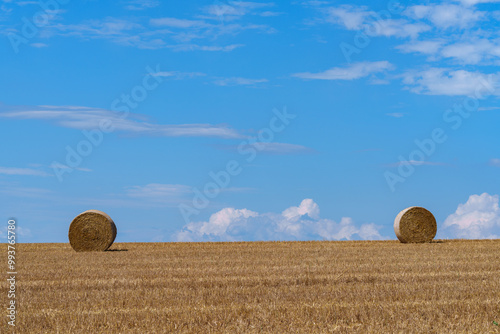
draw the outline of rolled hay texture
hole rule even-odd
[[[394,230],[397,237],[402,243],[422,243],[431,242],[435,236],[437,231],[437,226],[435,218],[431,212],[421,207],[409,207],[400,212],[395,219],[394,224]]]
[[[73,249],[78,252],[93,251],[106,251],[113,243],[117,234],[117,229],[112,219],[106,213],[96,210],[89,210],[80,214],[71,222],[68,235],[70,243]]]

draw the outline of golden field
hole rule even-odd
[[[19,309],[15,333],[288,333],[500,333],[500,328],[492,322],[500,322],[500,240],[443,240],[425,244],[402,244],[397,241],[355,241],[196,243],[115,243],[107,253],[75,253],[68,244],[17,244],[17,290]],[[5,311],[7,304],[7,282],[2,279],[0,300]],[[0,333],[11,333],[4,318]]]

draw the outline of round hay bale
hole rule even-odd
[[[410,207],[401,211],[397,216],[394,222],[394,230],[397,237],[402,243],[420,243],[431,242],[435,236],[437,231],[437,226],[435,218],[431,212],[421,207]]]
[[[89,210],[80,214],[71,222],[68,235],[70,243],[73,249],[78,252],[91,251],[106,251],[113,243],[117,233],[116,227],[113,221],[106,213],[96,210]]]

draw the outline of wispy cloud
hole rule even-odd
[[[403,83],[413,92],[419,94],[461,96],[473,96],[481,89],[484,95],[500,95],[499,85],[500,83],[500,74],[491,74],[487,75],[479,72],[471,72],[463,70],[453,70],[442,68],[432,68],[422,71],[408,71],[403,76]],[[489,93],[484,93],[485,89]]]
[[[410,6],[405,12],[406,15],[418,20],[428,20],[434,26],[441,29],[456,28],[464,29],[473,25],[484,17],[485,13],[477,10],[454,4],[433,4],[429,5],[422,5]]]
[[[198,72],[189,72],[169,71],[160,71],[162,72],[151,73],[152,76],[157,77],[168,77],[178,79],[195,78],[193,77],[205,76],[206,74]]]
[[[16,185],[3,185],[0,188],[0,194],[6,195],[10,197],[31,198],[35,198],[47,200],[51,198],[53,194],[50,190],[42,188],[29,187],[25,187]]]
[[[193,44],[180,44],[171,46],[168,47],[172,49],[175,51],[193,51],[200,50],[198,51],[219,52],[229,52],[244,46],[244,44],[233,44],[222,46],[212,46]]]
[[[395,67],[387,61],[378,61],[376,62],[362,62],[354,63],[346,67],[338,67],[332,68],[323,72],[315,73],[306,72],[293,74],[292,76],[304,79],[334,80],[353,80],[361,78],[368,76],[372,74],[383,72],[393,69]]]
[[[154,183],[143,186],[134,186],[126,188],[126,193],[128,197],[151,201],[160,202],[171,202],[183,196],[192,192],[191,187],[185,185],[171,184],[163,184]]]
[[[202,20],[196,20],[180,19],[167,17],[163,17],[165,18],[150,19],[150,24],[153,26],[171,27],[176,28],[186,28],[201,27],[205,27],[209,26],[209,24]]]
[[[500,2],[500,0],[459,0],[462,4],[471,6],[482,3],[496,3]]]
[[[160,1],[156,0],[130,0],[132,1],[127,1],[127,5],[125,7],[126,9],[135,11],[148,9],[153,8],[154,8],[160,5]]]
[[[225,208],[211,215],[208,221],[187,223],[174,237],[174,241],[242,241],[265,240],[320,240],[383,239],[379,232],[381,227],[371,223],[358,225],[350,218],[344,217],[338,222],[328,219],[321,218],[319,207],[312,199],[304,199],[299,206],[292,206],[279,213],[260,213],[246,209]]]
[[[420,34],[431,29],[428,25],[420,22],[414,23],[404,19],[395,19],[389,18],[383,19],[375,12],[370,10],[365,6],[341,5],[343,6],[320,8],[321,11],[325,17],[324,21],[327,22],[341,25],[348,30],[366,31],[370,36],[403,37],[407,37],[416,38]]]
[[[52,121],[58,125],[64,127],[82,130],[97,129],[103,120],[108,120],[112,125],[115,131],[121,131],[138,135],[151,136],[182,137],[183,136],[196,137],[244,138],[240,133],[226,125],[198,124],[179,124],[173,125],[152,123],[141,120],[139,115],[131,114],[126,118],[115,112],[103,109],[73,106],[37,106],[31,107],[13,108],[0,113],[0,118],[22,119],[26,120],[35,119]]]
[[[55,162],[54,161],[50,167],[52,168],[56,168],[60,170],[74,170],[86,172],[92,172],[92,170],[88,168],[80,167],[70,167],[61,163]]]
[[[386,163],[385,167],[396,167],[409,165],[418,166],[424,166],[422,165],[431,166],[445,166],[448,164],[440,162],[424,161],[413,160],[409,160],[407,161],[400,161],[395,163],[387,164]]]
[[[381,36],[409,40],[405,43],[395,48],[404,53],[419,53],[427,56],[429,61],[452,60],[454,64],[466,64],[497,65],[500,61],[500,43],[495,25],[490,22],[499,19],[494,17],[498,12],[480,11],[474,4],[499,1],[477,0],[464,0],[460,3],[446,2],[439,4],[425,4],[408,6],[402,13],[376,12],[365,6],[348,5],[332,6],[327,3],[318,2],[315,7],[323,16],[316,18],[315,23],[332,23],[340,26],[347,30],[360,31],[370,38]]]
[[[284,155],[307,154],[311,154],[316,152],[314,149],[301,145],[287,143],[273,142],[260,142],[257,138],[251,137],[243,143],[239,145],[216,145],[215,148],[223,150],[236,151],[253,151],[264,154],[271,155]]]
[[[257,151],[269,154],[303,154],[316,152],[312,149],[301,145],[294,144],[274,142],[257,142],[246,145],[246,146],[255,148]]]
[[[491,159],[489,163],[491,166],[500,167],[500,159],[496,158],[492,158],[494,159]]]
[[[36,48],[41,48],[48,47],[48,45],[44,43],[33,43],[29,45]]]
[[[6,175],[10,175],[31,176],[41,176],[43,177],[50,176],[50,174],[40,170],[29,168],[4,167],[0,167],[0,174]]]
[[[484,111],[499,110],[500,108],[500,107],[493,106],[491,107],[480,107],[479,106],[478,111]]]
[[[218,79],[214,81],[215,84],[221,86],[235,86],[240,85],[253,86],[260,83],[265,83],[269,81],[266,79],[254,79],[238,77],[232,77],[230,78],[224,78]]]
[[[101,19],[88,20],[73,24],[60,23],[48,25],[44,30],[42,36],[48,38],[55,35],[71,37],[78,37],[86,40],[91,39],[106,39],[120,45],[146,49],[158,49],[167,48],[177,51],[215,51],[228,52],[242,46],[242,43],[221,44],[216,41],[222,36],[228,36],[232,38],[244,31],[255,31],[261,33],[272,33],[276,30],[266,24],[255,24],[248,19],[244,19],[247,15],[274,16],[270,14],[263,14],[263,8],[273,7],[273,3],[233,2],[227,4],[202,7],[201,13],[192,17],[182,18],[169,16],[148,18],[144,17],[126,18],[108,17]],[[126,7],[130,10],[141,10],[155,7],[159,5],[159,1],[143,0],[128,1]]]
[[[427,40],[423,41],[414,41],[395,47],[405,53],[419,53],[431,56],[435,56],[442,46],[444,42],[443,40]]]
[[[224,21],[228,22],[240,19],[246,15],[253,14],[251,15],[270,16],[263,13],[270,12],[265,9],[276,6],[273,2],[261,3],[262,2],[239,1],[228,1],[225,3],[221,3],[209,5],[204,8],[204,17],[210,19],[216,19],[220,21]]]
[[[392,117],[396,118],[400,118],[404,117],[405,114],[404,113],[396,112],[394,113],[386,113],[386,115]]]

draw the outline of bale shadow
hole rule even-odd
[[[106,252],[117,252],[128,251],[128,249],[110,249],[106,250]]]

